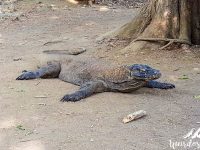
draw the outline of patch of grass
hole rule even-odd
[[[195,99],[200,99],[200,95],[196,95],[198,96],[194,96]]]
[[[178,78],[178,79],[185,80],[186,80],[190,78],[186,75],[182,75],[184,76]]]
[[[24,129],[22,125],[17,125],[16,128],[20,130],[25,130],[25,127]]]

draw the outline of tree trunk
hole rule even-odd
[[[132,50],[152,48],[159,48],[163,49],[170,45],[174,43],[186,44],[191,45],[191,44],[200,45],[200,1],[198,0],[151,0],[149,4],[143,7],[137,17],[130,22],[126,24],[116,31],[115,31],[108,35],[111,37],[115,37],[123,39],[129,39],[131,42],[128,47],[128,48]]]

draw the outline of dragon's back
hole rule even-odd
[[[123,82],[129,80],[129,76],[130,74],[127,68],[122,66],[120,66],[106,62],[91,58],[81,58],[83,59],[79,60],[76,59],[70,62],[64,63],[63,61],[61,64],[61,70],[59,78],[64,81],[72,83],[78,85],[80,85],[86,82],[92,81],[99,80],[107,82],[115,82],[113,83]]]

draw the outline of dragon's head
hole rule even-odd
[[[135,78],[135,79],[148,81],[153,80],[160,78],[161,74],[160,71],[152,68],[147,65],[139,64],[135,64],[130,66],[129,67],[129,68],[131,72],[131,77]]]

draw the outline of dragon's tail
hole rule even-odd
[[[78,55],[83,53],[87,50],[83,48],[79,48],[81,49],[73,50],[46,50],[42,52],[48,54],[65,55]]]
[[[76,56],[85,52],[87,50],[83,49],[78,49],[76,50],[46,50],[44,51],[40,54],[39,54],[38,58],[39,56],[39,66],[42,66],[49,62],[65,62],[65,63],[69,61],[72,61],[75,57]]]

